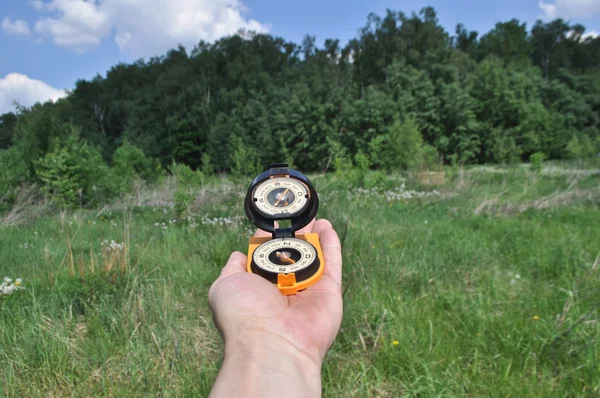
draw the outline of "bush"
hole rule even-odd
[[[209,154],[208,153],[204,153],[201,158],[202,166],[201,170],[203,174],[208,177],[212,176],[214,174],[214,170],[211,162],[212,160]]]
[[[600,148],[598,147],[597,143],[595,144],[589,136],[584,134],[580,137],[576,135],[572,136],[565,149],[567,153],[567,156],[571,159],[578,159],[591,158],[596,156]]]
[[[547,158],[545,154],[540,152],[535,152],[537,153],[532,154],[530,158],[531,170],[537,174],[541,174],[544,160]]]
[[[205,176],[202,171],[196,170],[197,171],[192,170],[189,166],[173,162],[171,166],[170,171],[177,180],[177,188],[175,194],[175,211],[178,216],[183,215],[194,201],[196,197],[196,188],[204,184]]]
[[[106,201],[116,191],[116,185],[110,169],[103,161],[100,151],[79,140],[77,136],[73,135],[64,140],[54,139],[50,150],[46,155],[34,162],[35,176],[44,193],[49,196],[59,205],[65,207],[72,207],[78,204]]]
[[[147,158],[142,150],[126,141],[113,153],[113,169],[120,182],[120,192],[126,192],[130,190],[133,180],[137,177],[149,182],[155,181],[161,174],[160,166],[156,159]]]
[[[498,129],[493,129],[489,141],[489,149],[488,158],[495,162],[507,164],[514,164],[519,162],[521,154],[521,150],[513,137]]]
[[[235,178],[239,178],[249,176],[254,176],[260,173],[261,169],[257,152],[251,147],[245,145],[241,137],[234,135],[229,140],[229,164],[231,175]]]
[[[396,120],[389,128],[386,134],[375,137],[369,144],[370,157],[375,165],[390,170],[412,170],[423,167],[434,167],[437,163],[437,153],[435,149],[425,143],[416,122],[412,117],[403,122]]]

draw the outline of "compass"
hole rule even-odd
[[[324,263],[318,235],[314,233],[295,235],[297,231],[310,223],[317,213],[318,207],[318,196],[311,182],[306,176],[282,163],[272,165],[251,183],[245,199],[245,212],[249,219],[259,228],[271,233],[270,237],[255,237],[250,239],[248,258],[247,271],[261,276],[276,285],[283,294],[291,295],[307,288],[319,280],[324,270]],[[281,229],[275,221],[291,220],[291,227]]]
[[[305,209],[309,202],[310,198],[309,188],[302,181],[287,177],[275,177],[260,184],[254,189],[253,195],[253,202],[256,210],[264,216],[278,218],[284,217],[289,218],[300,213]]]

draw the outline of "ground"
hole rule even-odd
[[[556,164],[537,174],[525,167],[447,169],[445,175],[363,173],[356,171],[311,176],[321,197],[320,218],[329,218],[343,240],[345,321],[323,368],[324,397],[475,396],[598,396],[600,392],[600,210],[600,175],[598,170],[580,170]],[[172,180],[100,209],[80,209],[28,219],[26,210],[5,216],[0,232],[0,277],[22,278],[25,289],[0,298],[0,396],[206,396],[216,376],[221,358],[221,343],[207,307],[207,292],[232,250],[245,251],[252,228],[243,213],[243,195],[249,181],[233,182],[218,178],[197,189],[197,200],[179,217],[172,204]]]

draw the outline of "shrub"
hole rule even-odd
[[[327,141],[329,149],[329,156],[333,163],[333,167],[337,175],[348,173],[353,168],[353,164],[351,158],[348,154],[347,150],[338,140],[328,137],[327,136]]]
[[[532,154],[530,158],[531,168],[536,174],[541,174],[542,169],[543,167],[543,163],[546,158],[546,154],[539,152],[535,152],[537,153]]]
[[[354,159],[356,166],[356,175],[357,185],[364,186],[366,176],[369,171],[370,165],[371,163],[367,155],[360,150],[354,157]]]
[[[374,164],[380,167],[390,170],[412,170],[423,167],[433,167],[437,162],[437,153],[435,149],[425,143],[416,122],[412,117],[402,122],[397,119],[389,128],[386,134],[375,137],[369,144],[370,157]]]
[[[35,176],[44,193],[49,196],[60,206],[69,207],[80,204],[107,200],[115,191],[116,186],[111,171],[102,159],[100,151],[79,140],[77,136],[71,135],[64,140],[54,139],[50,150],[46,155],[34,162]]]
[[[595,157],[600,149],[596,143],[587,135],[584,134],[580,136],[574,134],[567,144],[565,149],[567,153],[567,156],[571,159],[581,159]]]
[[[244,144],[242,138],[234,134],[229,141],[229,166],[232,177],[237,178],[256,175],[260,173],[261,167],[259,161],[258,155],[255,149]]]
[[[189,166],[173,162],[170,169],[171,172],[177,181],[177,188],[175,194],[175,211],[178,216],[180,216],[186,212],[194,201],[196,197],[197,187],[204,184],[205,176],[202,171],[196,170],[197,171],[192,170]]]
[[[521,150],[512,136],[503,132],[499,129],[493,129],[489,141],[489,150],[488,157],[493,161],[506,164],[514,164],[520,161]]]
[[[204,153],[201,158],[202,167],[201,169],[203,174],[208,177],[212,176],[214,172],[214,170],[211,162],[212,160],[209,154],[208,153]]]
[[[120,182],[120,191],[125,192],[129,191],[133,180],[137,177],[149,182],[155,181],[159,177],[161,173],[160,167],[158,163],[155,159],[147,158],[142,150],[126,141],[113,153],[113,168],[116,176]]]

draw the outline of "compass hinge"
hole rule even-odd
[[[273,233],[273,238],[276,239],[288,238],[292,238],[294,237],[294,233],[292,229],[293,228],[277,228]]]
[[[287,163],[274,163],[269,166],[269,170],[271,173],[271,175],[276,175],[283,174],[285,175],[289,174],[289,170],[288,165]]]

